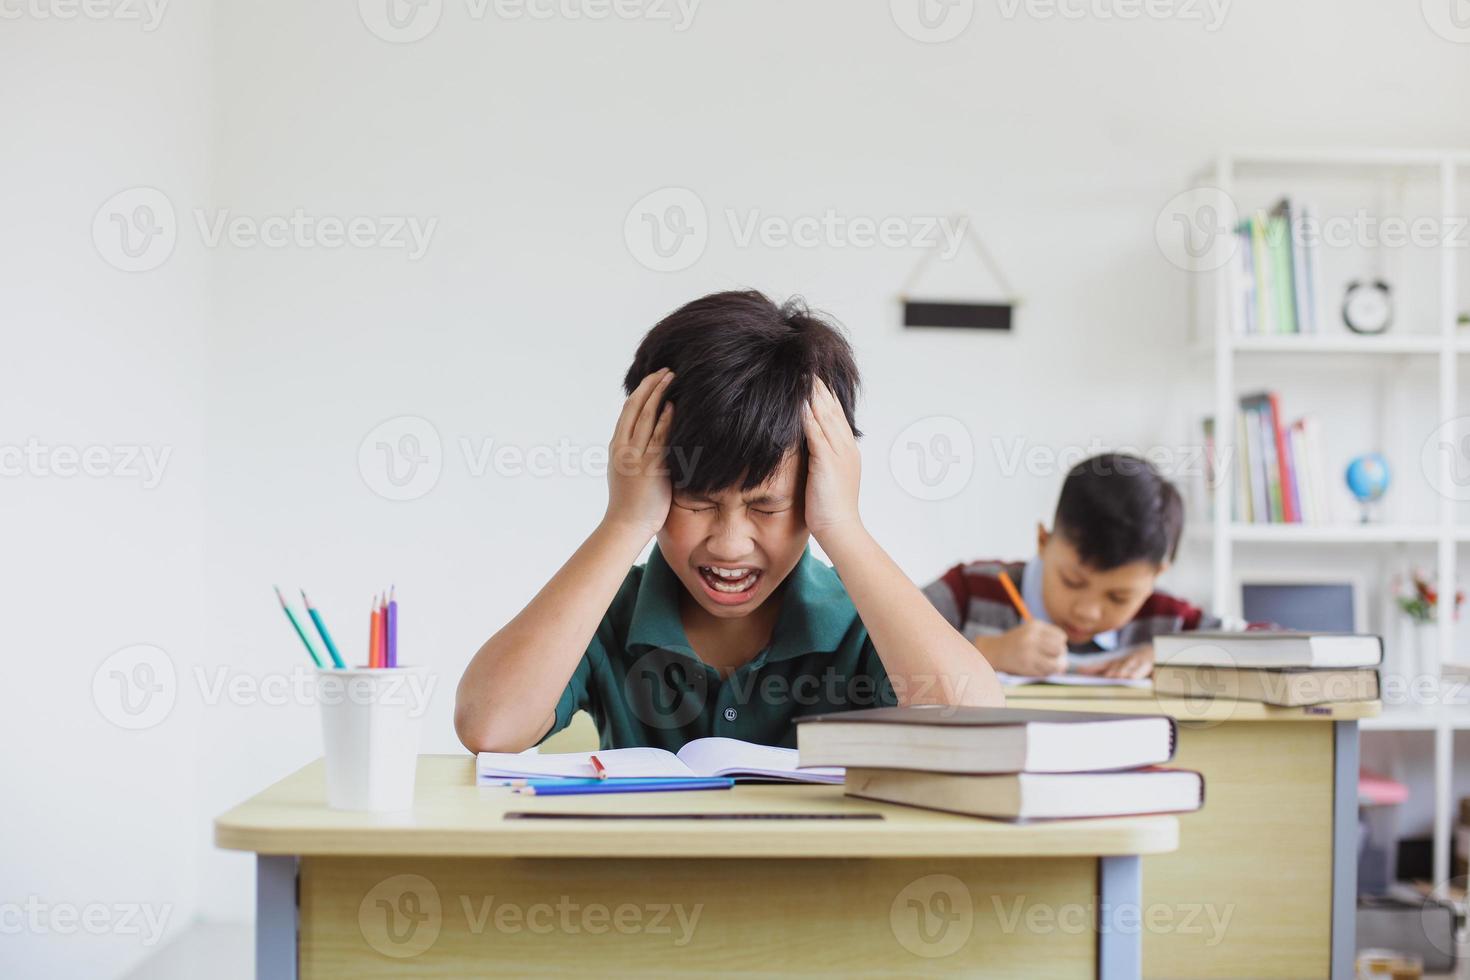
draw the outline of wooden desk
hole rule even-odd
[[[1031,685],[1006,689],[1012,706],[1072,710],[1166,714],[1180,721],[1180,740],[1174,766],[1202,771],[1206,784],[1205,806],[1199,813],[1182,815],[1180,849],[1145,860],[1144,907],[1206,901],[1232,916],[1220,942],[1210,946],[1208,933],[1147,931],[1143,942],[1144,976],[1160,978],[1330,978],[1348,980],[1354,976],[1356,887],[1358,743],[1357,720],[1379,714],[1379,701],[1291,709],[1219,699],[1161,698],[1148,689],[1070,687]]]
[[[257,853],[257,977],[279,978],[498,975],[646,976],[705,972],[772,975],[1139,977],[1140,857],[1177,846],[1178,821],[1162,816],[1017,826],[842,797],[841,786],[746,785],[730,791],[538,798],[474,786],[471,758],[429,755],[420,759],[415,809],[400,815],[347,814],[326,809],[321,762],[304,768],[215,820],[217,845]],[[565,813],[878,812],[884,820],[506,820],[508,809]]]

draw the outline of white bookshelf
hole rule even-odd
[[[1470,353],[1470,341],[1457,334],[1456,250],[1441,239],[1438,251],[1438,307],[1431,330],[1408,331],[1368,337],[1350,334],[1236,335],[1232,312],[1236,270],[1234,261],[1211,273],[1210,308],[1204,311],[1206,331],[1196,331],[1197,342],[1213,359],[1213,407],[1217,458],[1237,460],[1233,419],[1238,408],[1237,362],[1277,359],[1289,368],[1305,357],[1400,357],[1437,366],[1436,379],[1419,397],[1435,399],[1437,420],[1451,420],[1459,414],[1457,388],[1460,354]],[[1434,545],[1440,595],[1454,596],[1457,543],[1470,539],[1470,526],[1457,525],[1455,501],[1442,495],[1432,513],[1419,514],[1415,523],[1316,525],[1249,524],[1233,521],[1237,481],[1227,477],[1217,481],[1206,536],[1212,553],[1213,608],[1226,615],[1239,616],[1239,596],[1235,593],[1237,550],[1247,547],[1329,548],[1346,545]],[[1192,176],[1197,186],[1216,187],[1235,200],[1239,182],[1278,179],[1283,186],[1310,178],[1436,182],[1441,229],[1449,227],[1457,210],[1457,178],[1462,171],[1470,174],[1470,150],[1335,149],[1310,151],[1260,148],[1223,154]],[[1452,794],[1453,732],[1470,728],[1470,707],[1392,711],[1362,724],[1362,731],[1417,731],[1434,733],[1433,871],[1437,881],[1449,879]],[[1450,662],[1455,644],[1454,603],[1440,602],[1438,612],[1440,662]],[[1440,485],[1451,485],[1451,459],[1440,455]]]

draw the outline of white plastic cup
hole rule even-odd
[[[327,803],[332,809],[385,812],[410,810],[413,804],[421,717],[428,706],[419,702],[428,695],[423,682],[423,667],[372,668],[318,669],[316,691],[321,714],[325,756]]]

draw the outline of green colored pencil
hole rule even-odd
[[[303,588],[302,591],[303,602],[309,615],[322,639],[335,667],[343,670],[346,666],[322,618],[310,602]]]
[[[278,587],[273,586],[282,608],[298,636],[301,640],[318,669],[324,666],[322,660],[309,641],[307,636],[287,604]]]

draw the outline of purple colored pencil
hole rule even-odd
[[[397,587],[390,587],[390,596],[387,604],[386,621],[386,650],[384,667],[395,668],[397,664],[397,606],[395,594]]]

